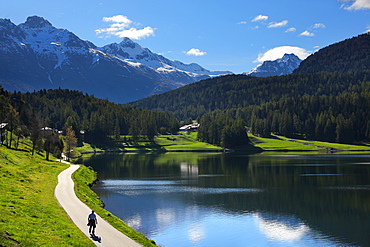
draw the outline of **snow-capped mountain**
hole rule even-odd
[[[124,38],[122,42],[118,44],[116,43],[110,44],[98,49],[101,51],[114,56],[124,61],[133,66],[138,67],[146,66],[165,76],[171,80],[182,83],[191,83],[203,79],[233,73],[229,71],[210,71],[205,69],[196,63],[186,64],[179,61],[173,61],[152,52],[148,49],[142,47],[128,38]]]
[[[294,54],[285,54],[282,58],[272,61],[265,61],[259,65],[249,72],[243,74],[259,77],[278,76],[283,75],[290,74],[297,68],[298,68],[302,60],[297,56]]]
[[[161,93],[203,79],[224,74],[230,74],[230,71],[209,71],[196,64],[184,64],[178,61],[172,61],[145,48],[127,38],[118,44],[114,43],[103,47],[96,47],[93,43],[83,40],[68,30],[56,28],[49,22],[41,17],[33,16],[27,18],[27,22],[17,25],[13,24],[9,19],[0,19],[0,83],[6,90],[29,91],[53,88],[65,88],[82,91],[103,98],[107,98],[112,101],[122,103],[128,102],[143,98],[155,93]]]

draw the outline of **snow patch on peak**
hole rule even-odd
[[[135,67],[146,66],[168,77],[172,74],[175,78],[179,78],[180,73],[183,76],[188,77],[188,80],[194,82],[205,77],[209,77],[218,76],[226,74],[230,74],[233,72],[227,71],[210,71],[205,69],[199,65],[195,63],[185,64],[179,61],[173,61],[166,58],[161,55],[152,52],[148,49],[141,46],[137,43],[126,37],[119,44],[115,43],[104,46],[100,50],[105,52],[116,57],[125,61],[131,65]]]
[[[275,76],[284,75],[292,73],[298,67],[302,60],[297,56],[294,54],[284,54],[284,56],[283,57],[273,61],[265,61],[257,66],[249,72],[248,73],[244,73],[242,74],[250,75],[258,77],[262,77]]]

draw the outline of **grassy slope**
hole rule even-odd
[[[264,138],[248,134],[250,140],[255,149],[248,147],[246,148],[250,151],[298,151],[321,152],[325,152],[329,148],[337,149],[337,150],[350,152],[357,151],[370,151],[370,145],[356,145],[332,143],[316,141],[310,141],[288,138],[281,136],[273,136],[273,138]],[[161,135],[154,138],[154,144],[146,141],[140,141],[134,146],[126,145],[124,150],[120,151],[132,152],[139,151],[192,151],[207,151],[222,150],[222,148],[206,143],[197,141],[197,132],[193,132],[188,134],[184,133],[180,133],[179,135]],[[76,149],[81,152],[88,152],[92,153],[94,150],[86,144],[83,148],[79,147]],[[244,147],[237,149],[241,151],[246,151]],[[96,150],[100,152],[104,150]]]
[[[54,195],[54,189],[57,183],[57,175],[69,166],[58,162],[49,162],[39,155],[32,156],[29,152],[23,151],[16,151],[0,146],[0,235],[0,246],[94,246],[90,240],[78,229],[68,217],[65,212],[59,205]]]
[[[146,140],[139,140],[136,144],[130,143],[125,145],[118,148],[111,148],[111,150],[116,151],[128,152],[149,151],[198,151],[209,151],[222,150],[222,148],[203,142],[197,141],[197,132],[192,132],[188,134],[184,133],[180,133],[177,135],[160,135],[155,138],[153,143]],[[94,150],[92,146],[84,142],[84,146],[75,148],[80,153],[92,153],[95,151],[100,152],[104,150],[98,149]]]
[[[57,183],[57,175],[69,166],[59,162],[47,161],[41,156],[37,154],[33,156],[28,152],[29,148],[25,146],[23,151],[16,151],[0,145],[0,246],[84,246],[95,246],[73,223],[69,218],[65,212],[59,205],[54,195],[54,190]],[[87,185],[96,179],[94,171],[82,166],[74,175],[76,193],[80,199],[93,208],[102,216],[118,229],[145,246],[155,246],[148,238],[129,227],[125,223],[102,208],[102,203],[98,197]]]
[[[201,142],[197,141],[197,133],[195,132],[190,132],[189,134],[183,133],[182,133],[178,135],[171,135],[159,136],[155,138],[155,142],[163,148],[167,150],[167,151],[178,150],[216,150],[222,149],[222,148],[203,142]]]
[[[317,151],[315,152],[322,151],[326,151],[326,148],[332,148],[343,151],[370,151],[370,145],[356,145],[344,144],[332,143],[316,141],[308,141],[289,138],[284,137],[280,136],[276,136],[273,138],[265,138],[259,137],[249,134],[249,138],[254,146],[258,147],[266,151]]]

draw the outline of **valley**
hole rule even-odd
[[[211,204],[203,203],[202,193],[198,194],[194,205],[215,208],[219,198],[233,197],[239,203],[235,211],[259,222],[261,227],[269,225],[269,217],[260,212],[270,212],[274,217],[290,219],[285,213],[306,219],[311,230],[306,243],[315,243],[315,236],[323,236],[318,243],[368,243],[366,237],[350,237],[336,229],[336,223],[328,230],[319,217],[312,213],[317,209],[334,221],[340,218],[343,212],[354,210],[360,214],[368,216],[368,178],[368,155],[370,148],[370,31],[317,50],[302,61],[296,54],[286,54],[277,60],[265,61],[249,72],[237,75],[227,70],[211,71],[194,62],[188,64],[157,54],[126,37],[120,42],[99,47],[68,30],[55,27],[43,17],[31,16],[18,26],[8,19],[0,19],[0,160],[2,181],[0,187],[5,193],[0,197],[2,209],[0,246],[25,246],[52,245],[57,241],[62,246],[88,246],[92,243],[82,235],[62,211],[52,194],[57,174],[67,167],[53,160],[63,158],[85,164],[91,162],[103,178],[103,197],[112,192],[104,186],[113,178],[119,178],[118,186],[125,186],[127,175],[137,184],[148,180],[155,193],[164,191],[155,186],[169,184],[175,176],[177,186],[171,187],[170,194],[183,185],[185,194],[196,185],[209,196]],[[103,208],[103,204],[89,186],[95,181],[96,175],[92,169],[83,166],[75,175],[76,190],[80,199],[110,220],[113,225],[146,246],[153,246],[154,242],[132,229],[140,226],[134,211],[129,226]],[[160,224],[175,222],[162,207],[151,210],[157,213],[154,218],[143,211],[139,217],[158,220]],[[181,125],[197,124],[196,131],[179,132]],[[282,185],[287,187],[290,194],[283,203],[280,191]],[[215,190],[204,190],[209,180],[220,186]],[[306,205],[302,208],[295,204],[296,192]],[[331,208],[327,209],[325,193],[332,195]],[[216,206],[223,215],[233,215],[222,206]],[[189,198],[179,197],[178,205],[194,198],[192,193]],[[341,204],[344,194],[355,202]],[[144,205],[141,200],[149,200],[151,196],[138,199],[139,208]],[[306,203],[305,195],[320,203]],[[337,237],[333,240],[328,238],[332,229]],[[355,199],[347,189],[356,190]],[[268,243],[270,239],[267,233],[262,239]],[[168,177],[162,177],[163,166]],[[183,207],[176,212],[182,217]],[[254,204],[259,200],[269,203]],[[274,207],[276,201],[280,203],[279,208]],[[362,226],[352,222],[356,229]],[[24,230],[19,222],[26,223]],[[320,233],[313,231],[317,225]],[[341,240],[344,235],[348,242]]]

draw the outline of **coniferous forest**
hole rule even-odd
[[[131,135],[132,141],[136,141],[140,136],[144,136],[150,140],[153,140],[154,136],[158,134],[177,133],[179,127],[177,119],[170,113],[149,110],[137,109],[128,105],[122,105],[113,103],[106,100],[96,98],[78,91],[72,91],[67,89],[43,90],[37,92],[24,94],[18,93],[10,93],[5,91],[0,88],[0,120],[10,123],[7,127],[10,133],[14,133],[14,137],[29,137],[33,143],[36,150],[49,146],[52,141],[42,136],[42,128],[47,127],[62,131],[64,135],[68,132],[68,128],[71,127],[75,135],[80,142],[83,141],[100,146],[105,145],[111,140],[118,140],[121,135]],[[11,146],[12,138],[8,142]]]
[[[164,97],[160,96],[154,96],[135,103],[137,107],[156,106],[148,109],[165,110],[174,112],[175,116],[182,119],[190,116],[195,119],[200,119],[205,113],[217,110],[222,110],[235,118],[242,118],[252,133],[263,136],[269,136],[271,132],[287,136],[299,135],[305,138],[348,143],[366,141],[370,141],[370,70],[361,72],[335,73],[324,72],[309,74],[296,74],[284,76],[264,78],[257,78],[245,76],[227,76],[201,82],[197,84],[190,85],[183,89],[166,93]],[[206,86],[210,84],[212,89]]]
[[[370,66],[370,61],[369,57],[370,51],[370,33],[367,33],[330,45],[311,55],[307,59],[303,60],[299,67],[293,73],[315,73],[324,71],[329,72],[344,72],[369,70]]]

